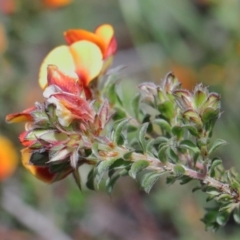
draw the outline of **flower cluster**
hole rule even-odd
[[[46,182],[51,182],[59,180],[73,173],[76,180],[79,179],[78,172],[78,167],[83,164],[93,164],[93,162],[87,159],[95,138],[99,138],[104,128],[110,117],[108,102],[98,103],[93,98],[93,90],[90,85],[91,80],[98,78],[105,68],[105,63],[109,64],[109,58],[116,52],[116,41],[113,35],[113,28],[109,25],[101,25],[93,34],[84,30],[70,30],[65,33],[65,37],[69,45],[55,48],[45,59],[41,67],[39,81],[40,85],[44,90],[43,95],[46,100],[42,103],[36,103],[34,107],[27,109],[22,112],[14,114],[9,114],[6,118],[7,122],[11,123],[18,122],[26,122],[25,131],[19,137],[22,144],[25,148],[22,151],[22,160],[23,164],[33,175]]]

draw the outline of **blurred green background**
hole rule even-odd
[[[17,137],[23,129],[23,125],[6,125],[5,114],[20,111],[33,105],[35,101],[42,101],[42,92],[37,83],[39,66],[48,52],[57,45],[64,44],[63,31],[72,28],[82,28],[92,31],[101,23],[109,23],[114,26],[118,43],[118,51],[112,67],[122,65],[126,66],[122,73],[124,93],[127,99],[134,94],[138,82],[147,81],[159,82],[167,72],[173,71],[186,88],[192,89],[197,82],[202,82],[221,94],[223,115],[215,129],[214,138],[223,138],[230,144],[217,153],[223,158],[226,168],[233,166],[240,172],[240,129],[240,113],[239,109],[240,95],[240,1],[236,0],[86,0],[75,0],[70,4],[60,8],[45,7],[42,0],[0,0],[0,135],[10,138],[18,152],[19,161],[18,168],[12,176],[0,183],[1,192],[0,203],[0,239],[14,240],[29,239],[66,240],[70,239],[83,240],[169,240],[175,239],[188,240],[219,240],[223,239],[234,240],[240,238],[240,226],[236,225],[231,219],[227,225],[216,233],[206,232],[200,219],[204,214],[204,207],[213,205],[205,202],[206,196],[197,192],[193,194],[191,190],[196,183],[181,186],[177,183],[171,186],[166,186],[163,179],[159,181],[149,195],[145,194],[133,180],[127,177],[120,179],[110,197],[103,191],[93,192],[86,189],[80,192],[71,177],[52,185],[47,185],[34,178],[21,166],[19,153],[21,148]],[[83,176],[88,169],[82,169]],[[4,147],[0,145],[2,152]]]

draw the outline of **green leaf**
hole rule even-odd
[[[78,169],[79,168],[75,169],[74,168],[73,175],[74,179],[77,185],[81,192],[81,180],[80,175]]]
[[[162,147],[161,148],[158,153],[158,157],[159,161],[163,162],[161,163],[166,163],[167,162],[166,153],[166,149],[170,147],[166,145]]]
[[[182,141],[181,141],[179,146],[180,148],[187,149],[192,151],[196,154],[199,153],[199,149],[194,143],[189,140],[184,140]]]
[[[141,160],[137,161],[133,163],[129,172],[129,175],[133,178],[135,179],[137,174],[138,173],[149,166],[149,162],[145,160]]]
[[[168,148],[167,148],[165,153],[166,153],[167,158],[172,159],[170,160],[174,163],[177,163],[179,160],[179,158],[175,151],[170,147]]]
[[[213,144],[209,150],[209,155],[213,153],[216,149],[223,145],[226,145],[228,143],[226,141],[221,139],[216,139],[218,140],[215,140]]]
[[[185,171],[184,167],[181,165],[178,164],[174,166],[173,170],[174,174],[178,177],[180,177],[184,175]]]
[[[117,143],[118,144],[122,136],[122,133],[123,129],[130,120],[131,119],[125,119],[120,121],[119,121],[115,123],[114,129],[113,138],[114,143]]]
[[[129,152],[123,155],[123,159],[126,160],[130,160],[133,152],[131,151],[129,151]]]
[[[186,128],[189,132],[190,134],[197,137],[198,135],[199,137],[199,133],[198,130],[195,126],[191,125],[183,125],[182,128]]]
[[[145,138],[146,136],[147,129],[149,125],[149,123],[143,123],[138,132],[138,139],[140,144],[142,148],[144,153],[146,153],[146,144],[147,146]]]
[[[176,139],[181,139],[182,138],[184,133],[184,129],[180,126],[174,126],[172,129],[172,133],[178,138]]]
[[[240,224],[240,208],[238,205],[238,207],[234,209],[233,216],[234,219],[236,223]]]
[[[198,90],[194,92],[194,101],[196,108],[202,107],[200,106],[206,101],[208,96],[207,95],[205,92],[199,89]]]
[[[148,173],[144,176],[141,184],[146,193],[149,193],[153,186],[161,176],[165,173],[167,172],[152,172],[154,173],[150,172],[152,173]]]
[[[96,176],[95,168],[92,168],[89,172],[87,178],[86,187],[91,190],[95,190],[94,180],[95,174]]]
[[[176,183],[174,182],[178,179],[176,178],[178,177],[171,175],[167,177],[166,180],[166,184],[171,184]]]
[[[171,133],[171,126],[170,125],[166,120],[162,119],[156,119],[152,122],[155,123],[160,126],[161,129],[167,131],[165,132]]]
[[[186,176],[182,176],[180,180],[181,180],[180,183],[182,185],[186,184],[193,180],[191,177]]]
[[[202,120],[204,124],[205,124],[214,120],[217,118],[218,118],[219,114],[219,109],[215,109],[211,107],[208,107],[203,111],[202,116]]]
[[[112,117],[113,120],[116,121],[121,120],[127,117],[126,110],[121,107],[115,106],[114,107],[115,112],[114,115]]]
[[[224,226],[227,222],[229,218],[229,214],[230,216],[229,212],[225,211],[226,212],[220,212],[217,217],[216,220],[216,221],[220,226]]]
[[[160,112],[166,119],[170,120],[174,117],[175,113],[174,108],[174,103],[170,101],[166,101],[164,102],[160,104],[159,104],[158,108]]]
[[[139,94],[137,94],[133,99],[131,105],[132,109],[134,113],[134,116],[137,117],[135,118],[139,120],[139,112],[140,114],[139,110],[140,100],[141,95]]]
[[[214,177],[215,173],[216,167],[222,164],[222,160],[218,158],[214,158],[212,161],[210,168],[209,172],[210,170],[210,176],[213,177]]]
[[[115,159],[110,159],[112,160],[107,160],[100,162],[100,163],[97,167],[97,184],[98,186],[101,181],[104,175],[109,169],[112,164],[117,160]]]
[[[116,182],[121,176],[125,176],[128,175],[128,171],[125,169],[121,170],[123,171],[118,172],[111,177],[109,177],[106,181],[106,189],[108,194],[112,194],[111,193]]]

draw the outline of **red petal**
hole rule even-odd
[[[52,95],[57,98],[72,114],[73,115],[77,118],[82,120],[91,121],[93,120],[93,113],[87,101],[79,97],[73,95],[61,93],[57,93],[57,94]]]
[[[56,85],[61,88],[64,92],[67,92],[78,95],[80,94],[82,89],[78,81],[78,78],[74,78],[74,77],[69,75],[58,69],[58,67],[54,65],[49,65],[47,71],[48,69],[47,77],[48,81],[48,85],[52,85],[52,84]]]
[[[10,114],[9,113],[6,117],[6,121],[9,123],[28,122],[32,122],[34,120],[32,116],[31,117],[31,112],[35,110],[37,108],[35,107],[31,107],[33,108],[29,108],[20,113]]]

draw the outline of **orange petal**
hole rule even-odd
[[[15,149],[11,141],[6,138],[2,136],[0,136],[0,181],[1,181],[7,178],[12,175],[15,170],[17,166],[18,161],[18,157]]]
[[[67,43],[70,45],[78,41],[85,40],[95,43],[101,50],[103,54],[104,54],[107,48],[105,47],[107,46],[102,38],[91,32],[81,29],[71,29],[65,32],[64,31],[64,36]]]
[[[106,51],[104,52],[104,56],[105,58],[110,55],[114,54],[116,50],[116,39],[114,37],[114,31],[113,27],[109,24],[104,24],[100,26],[95,30],[96,35],[100,37],[104,42],[106,47]],[[109,46],[111,49],[111,54],[107,53],[109,52]]]
[[[96,77],[97,77],[101,70],[103,65],[102,54],[98,46],[95,44],[91,42],[87,41],[83,40],[85,41],[79,41],[74,43],[69,47],[73,57],[75,63],[76,69],[76,71],[79,77],[85,84],[86,85],[88,85],[90,81]]]
[[[33,117],[31,116],[30,112],[36,109],[35,107],[31,107],[33,108],[29,108],[20,113],[10,114],[9,113],[6,117],[6,121],[9,123],[14,123],[25,122],[29,122],[33,121]]]
[[[39,84],[42,89],[44,89],[47,85],[47,69],[48,65],[55,65],[60,69],[65,72],[67,72],[70,74],[72,74],[75,70],[75,65],[70,50],[68,46],[62,45],[52,50],[46,57],[43,61],[43,62],[40,68],[39,77]]]

